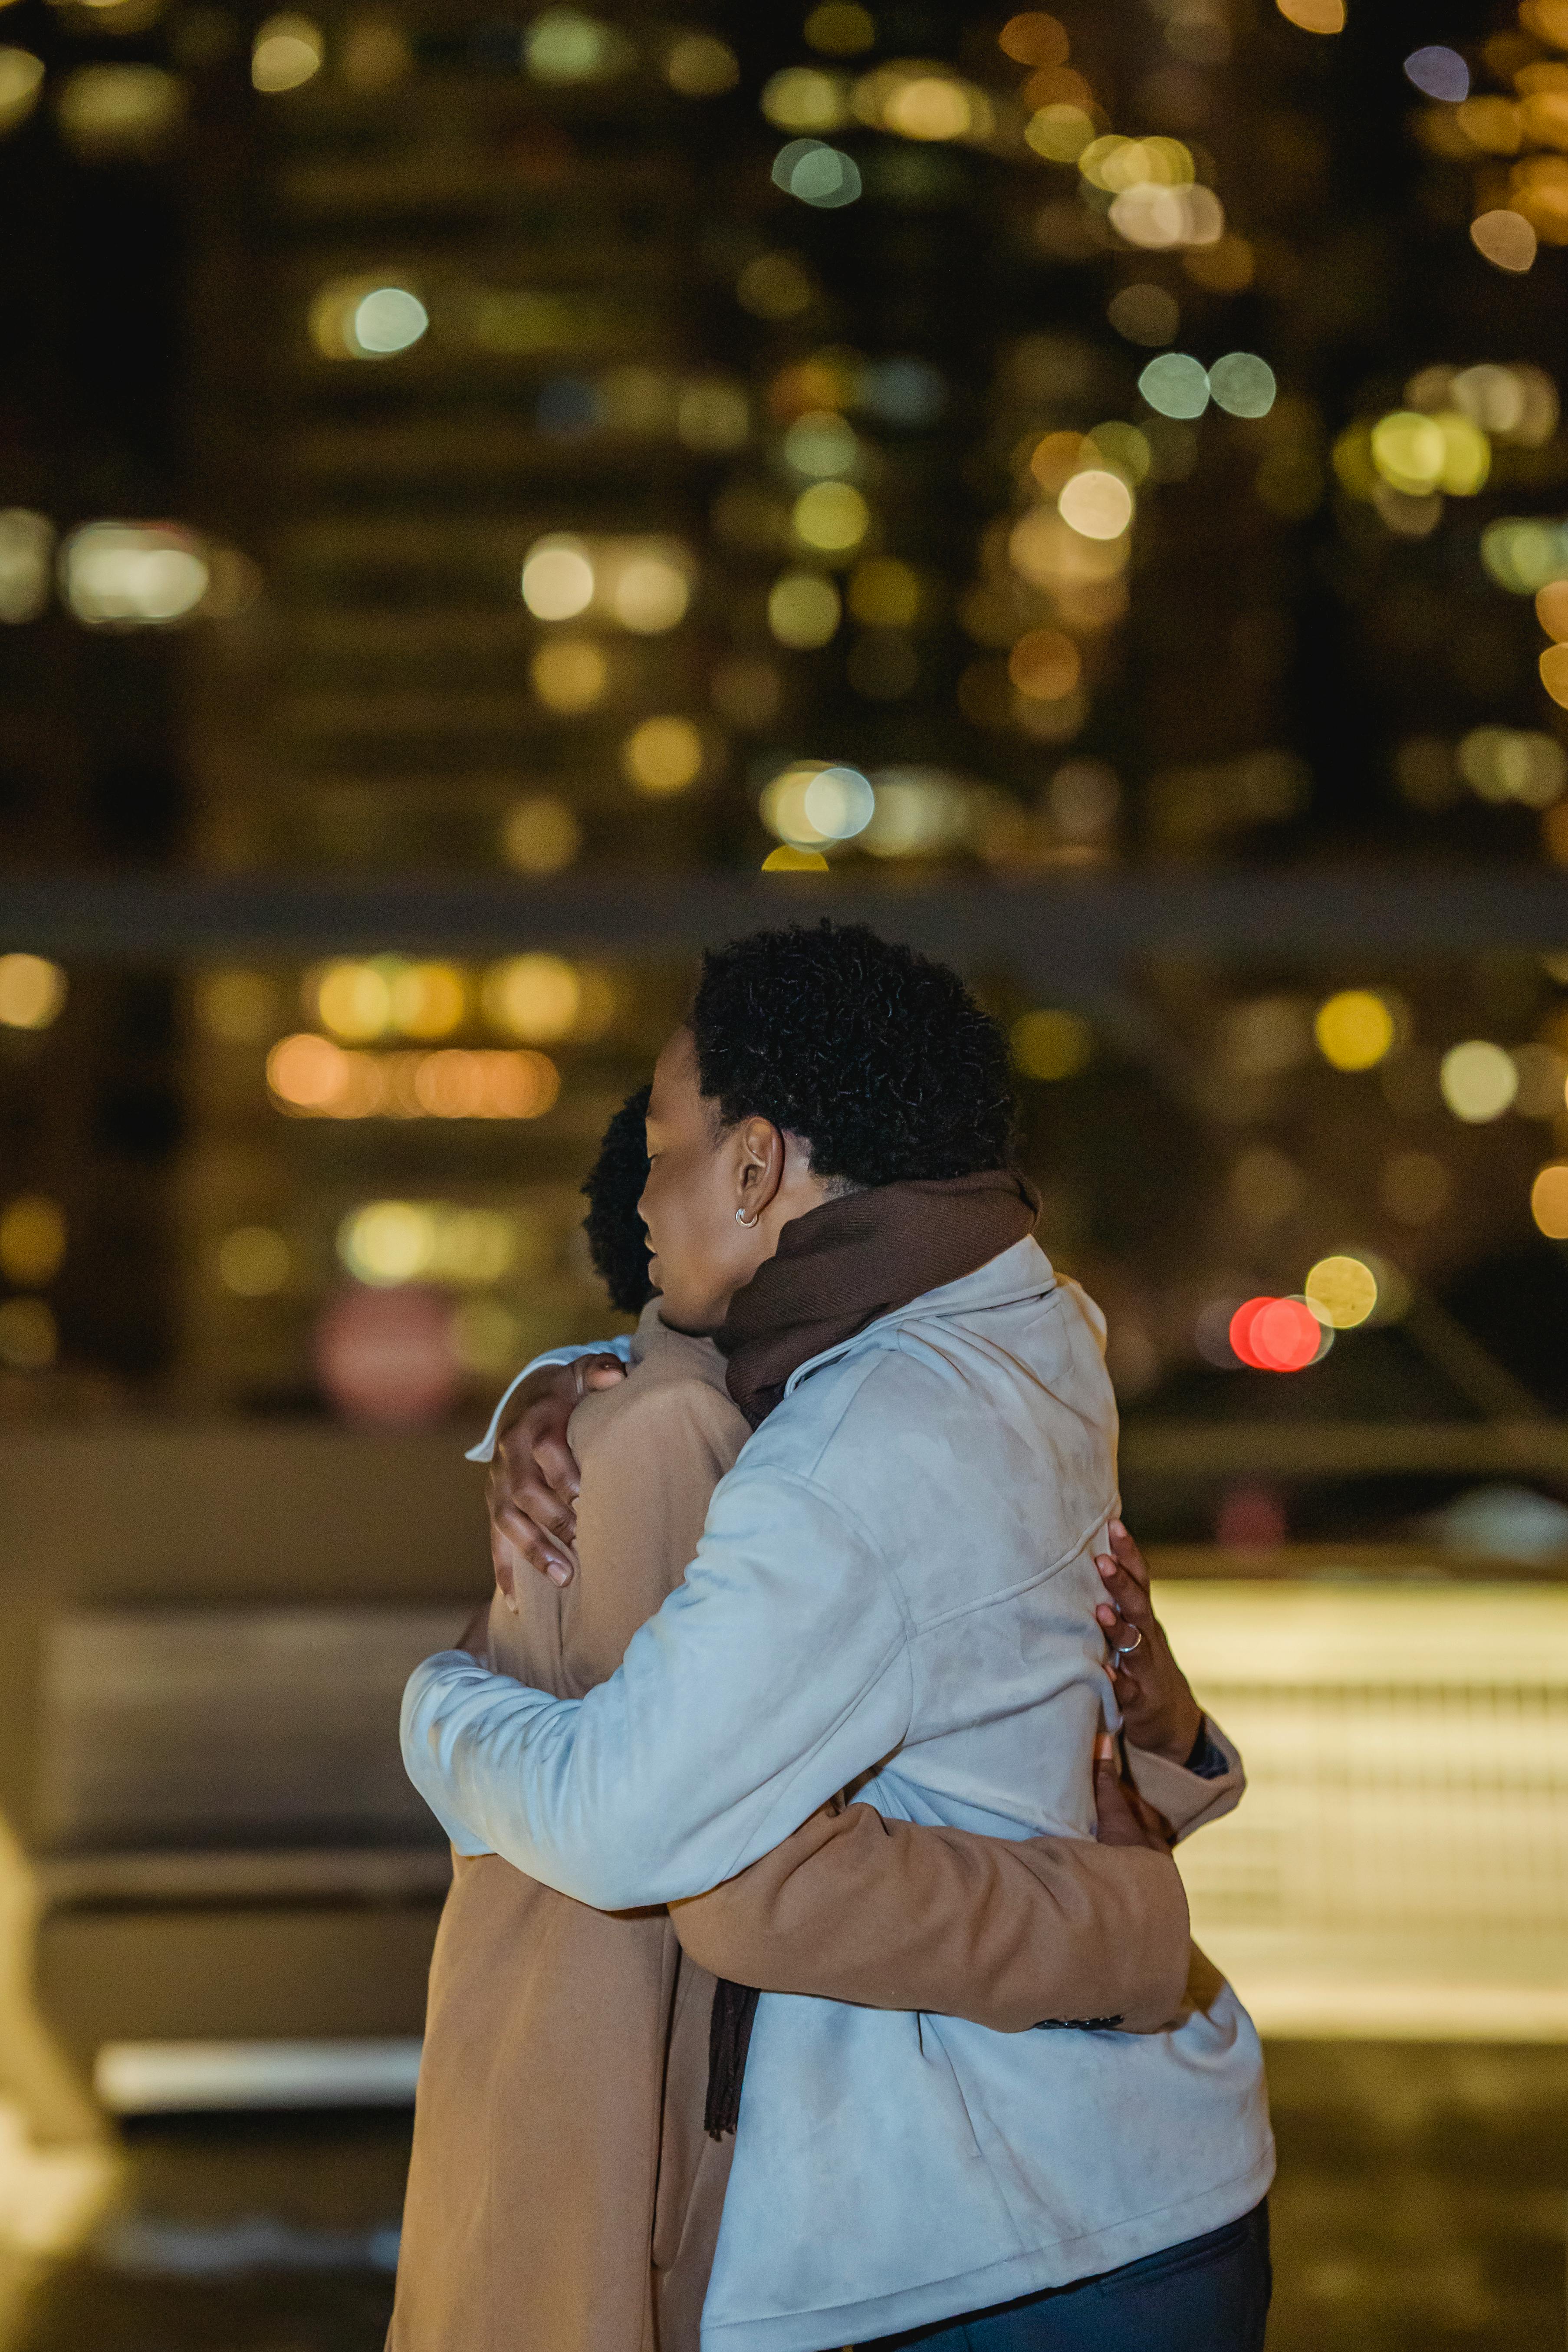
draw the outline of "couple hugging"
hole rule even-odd
[[[487,1439],[498,1593],[463,1643],[415,1671],[403,1706],[405,1763],[456,1847],[455,1880],[437,1941],[390,2352],[810,2352],[892,2344],[962,2352],[1256,2352],[1265,2338],[1271,2143],[1258,2040],[1233,1992],[1194,1948],[1170,1842],[1237,1802],[1239,1759],[1197,1707],[1151,1611],[1144,1566],[1117,1517],[1116,1414],[1097,1308],[1032,1240],[1036,1197],[1012,1166],[1004,1041],[952,972],[856,926],[761,932],[707,957],[689,1015],[612,1129],[590,1183],[589,1242],[616,1305],[641,1317],[629,1346],[542,1358],[513,1384]]]

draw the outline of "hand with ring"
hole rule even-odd
[[[1110,1655],[1105,1665],[1124,1719],[1125,1736],[1131,1745],[1184,1765],[1198,1739],[1204,1717],[1152,1609],[1148,1566],[1124,1525],[1118,1519],[1108,1528],[1112,1556],[1099,1555],[1095,1563],[1108,1595],[1094,1611],[1106,1637]]]

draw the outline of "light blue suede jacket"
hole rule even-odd
[[[1116,1416],[1097,1311],[1028,1239],[804,1366],[715,1493],[696,1560],[609,1680],[576,1703],[527,1689],[448,1652],[417,1668],[405,1696],[402,1745],[409,1774],[462,1852],[495,1851],[541,1881],[602,1909],[665,1903],[707,1890],[768,1852],[827,1799],[848,1788],[889,1816],[1000,1834],[1094,1834],[1090,1756],[1105,1687],[1093,1555],[1116,1508]],[[702,2328],[705,2352],[815,2352],[910,2328],[1104,2271],[1221,2226],[1266,2192],[1274,2164],[1259,2047],[1250,2021],[1226,1986],[1173,2032],[1146,2038],[1075,2030],[1003,2035],[967,2021],[764,1994],[752,2039],[732,2172]]]

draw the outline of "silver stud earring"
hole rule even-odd
[[[758,1216],[754,1214],[749,1218],[741,1208],[736,1210],[735,1220],[737,1223],[748,1229],[754,1227],[758,1222]]]

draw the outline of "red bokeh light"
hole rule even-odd
[[[1246,1301],[1231,1318],[1228,1335],[1232,1349],[1240,1361],[1253,1369],[1277,1372],[1293,1372],[1306,1368],[1316,1360],[1322,1336],[1317,1319],[1303,1300],[1262,1297]]]

